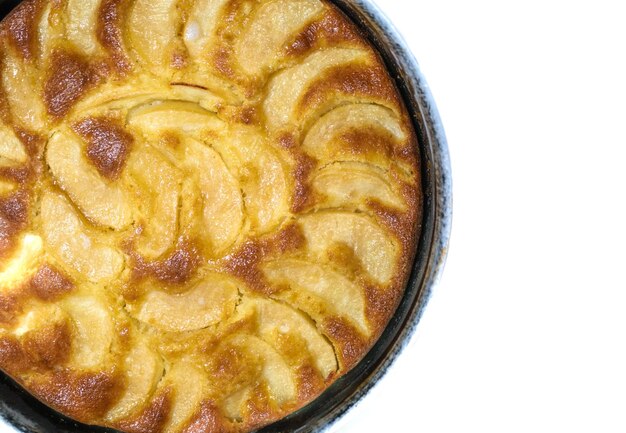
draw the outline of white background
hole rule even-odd
[[[454,222],[448,265],[411,345],[385,380],[351,416],[333,430],[342,433],[464,432],[497,433],[522,432],[626,432],[626,21],[625,2],[617,0],[571,1],[524,1],[376,0],[410,44],[432,89],[447,133],[452,158],[454,186]]]

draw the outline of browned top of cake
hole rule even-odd
[[[362,359],[389,321],[403,292],[418,235],[421,205],[416,138],[408,117],[384,65],[353,24],[326,1],[313,0],[26,0],[0,24],[0,367],[46,404],[77,420],[131,432],[243,432],[271,422],[307,404]]]

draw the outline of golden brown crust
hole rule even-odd
[[[37,45],[36,46],[37,39],[36,30],[38,21],[41,16],[43,9],[44,2],[40,0],[25,0],[6,17],[2,22],[2,37],[21,54],[25,60],[30,60],[36,55]]]
[[[96,168],[101,175],[112,180],[118,178],[128,158],[134,139],[116,119],[99,117],[97,118],[92,117],[84,119],[73,125],[74,131],[82,137],[87,143],[86,150],[86,154],[89,160]]]
[[[44,100],[48,113],[55,119],[60,118],[66,115],[77,101],[91,88],[96,85],[97,75],[87,60],[74,53],[59,50],[52,53],[49,68],[49,74],[44,85]]]
[[[220,412],[218,407],[211,401],[206,401],[201,405],[199,410],[193,417],[188,425],[183,429],[181,433],[226,433],[232,431],[232,428]]]
[[[35,396],[46,402],[56,409],[80,421],[89,422],[94,419],[101,418],[106,412],[115,400],[120,391],[119,382],[119,377],[110,372],[84,373],[78,373],[68,370],[60,370],[39,379],[34,379],[28,386]]]
[[[96,33],[98,40],[102,45],[110,54],[113,66],[121,73],[127,72],[132,67],[124,50],[122,35],[122,22],[125,11],[130,1],[124,0],[102,0],[98,13],[98,17]]]
[[[132,418],[116,423],[115,427],[130,433],[136,433],[153,432],[158,433],[162,432],[167,419],[168,414],[171,404],[169,395],[165,393],[154,398],[152,402],[138,415]]]
[[[306,405],[360,361],[382,333],[403,295],[420,229],[422,199],[416,136],[399,95],[381,60],[352,22],[324,0],[25,0],[0,26],[0,368],[48,405],[77,420],[134,433],[219,433],[252,431]]]
[[[44,263],[30,281],[29,288],[34,295],[44,301],[54,301],[73,290],[75,287],[73,282],[59,270],[52,266]]]

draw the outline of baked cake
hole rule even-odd
[[[245,432],[270,423],[306,405],[362,359],[390,320],[404,291],[419,234],[421,201],[416,135],[398,93],[380,57],[350,21],[325,0],[25,0],[0,24],[0,368],[45,404],[78,421],[134,433],[171,432],[197,433]]]

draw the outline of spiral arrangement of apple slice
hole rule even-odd
[[[384,329],[402,295],[419,227],[420,187],[415,136],[400,98],[378,55],[349,21],[326,0],[27,0],[3,24],[0,52],[0,366],[49,405],[78,420],[131,432],[199,433],[251,431],[309,403],[362,359]]]

